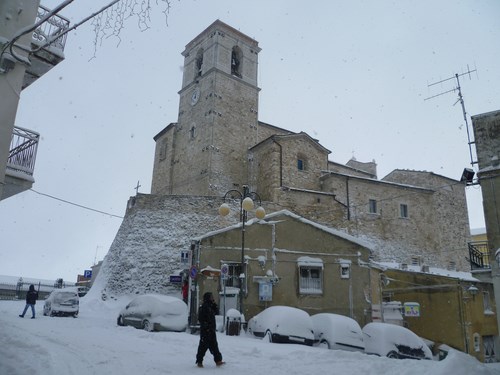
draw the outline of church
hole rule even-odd
[[[212,291],[224,313],[236,308],[247,320],[270,305],[296,306],[309,313],[328,312],[349,316],[362,325],[372,321],[385,320],[385,306],[380,310],[381,302],[404,301],[421,306],[425,314],[409,322],[414,331],[430,339],[451,344],[467,352],[473,350],[462,343],[498,334],[493,316],[483,314],[483,301],[492,293],[491,284],[456,276],[469,270],[468,249],[470,234],[465,193],[466,181],[453,179],[432,172],[398,169],[379,179],[375,161],[364,162],[352,159],[345,164],[332,160],[332,152],[308,134],[308,124],[303,124],[303,131],[295,132],[259,120],[258,56],[261,51],[257,41],[217,19],[186,45],[177,121],[169,124],[154,137],[155,147],[151,194],[138,194],[129,199],[124,220],[103,262],[96,284],[100,286],[104,298],[129,294],[157,293],[180,296],[180,281],[189,279],[190,328],[196,329],[197,307],[204,292]],[[463,318],[469,314],[478,318],[467,332],[463,330],[450,336],[451,329],[468,325]],[[244,207],[243,200],[248,195],[266,212]],[[468,297],[471,281],[484,298]],[[406,287],[419,277],[418,294]],[[436,291],[445,283],[451,291]],[[453,317],[451,311],[468,311]],[[400,314],[396,324],[404,324]],[[458,304],[450,309],[451,299]]]
[[[157,196],[172,196],[223,197],[227,191],[247,186],[265,201],[267,212],[271,208],[286,209],[314,221],[346,232],[369,241],[375,246],[374,259],[395,261],[399,263],[467,270],[467,245],[470,235],[465,193],[466,183],[426,171],[395,170],[379,180],[375,161],[363,162],[352,159],[346,165],[328,159],[332,152],[321,145],[320,141],[307,134],[307,123],[302,132],[297,133],[259,120],[258,56],[261,51],[257,41],[221,21],[217,20],[185,46],[182,87],[179,92],[179,110],[177,122],[172,122],[154,137],[156,145],[153,172],[151,194]]]
[[[193,239],[240,223],[239,203],[232,202],[232,214],[222,218],[217,211],[227,192],[248,190],[255,193],[267,214],[285,210],[312,223],[334,229],[370,246],[369,259],[373,261],[389,261],[400,265],[402,270],[417,266],[425,273],[430,267],[461,271],[468,270],[468,245],[470,234],[465,193],[466,183],[431,172],[398,169],[379,179],[375,161],[363,162],[352,159],[345,164],[331,160],[332,152],[307,133],[307,125],[298,133],[259,120],[258,56],[261,51],[258,42],[223,22],[217,20],[185,46],[183,76],[177,121],[169,124],[154,137],[155,149],[151,194],[139,194],[129,199],[125,217],[102,266],[106,293],[115,294],[176,291],[179,287],[169,282],[169,276],[187,270],[191,266]],[[242,248],[238,240],[233,246]],[[217,269],[222,264],[212,264]]]

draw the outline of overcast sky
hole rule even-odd
[[[460,78],[467,114],[474,115],[500,109],[500,2],[496,0],[345,1],[331,0],[309,2],[285,0],[223,1],[174,0],[166,23],[161,4],[154,2],[149,30],[141,31],[133,17],[127,21],[120,37],[104,39],[94,54],[94,31],[89,22],[68,35],[64,61],[22,93],[15,125],[39,132],[41,137],[36,164],[33,190],[111,214],[93,212],[29,191],[0,202],[0,274],[76,281],[76,276],[105,256],[123,220],[112,215],[123,216],[129,197],[135,194],[135,185],[140,181],[139,193],[150,193],[154,150],[153,137],[167,125],[177,120],[183,61],[182,52],[186,44],[218,18],[257,40],[262,50],[259,55],[260,120],[296,132],[305,131],[331,151],[330,160],[345,164],[352,156],[361,161],[377,161],[379,179],[396,168],[429,171],[459,180],[464,168],[471,167],[466,127],[456,93],[449,93],[430,100],[423,99],[457,87],[454,79],[429,88],[428,84],[474,69],[478,72]],[[75,1],[60,13],[75,24],[111,0]],[[469,187],[467,191],[471,228],[485,227],[479,187]],[[45,0],[41,4],[52,8],[61,1]]]

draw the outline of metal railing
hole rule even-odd
[[[70,22],[68,19],[57,14],[55,14],[48,19],[35,30],[32,35],[33,39],[43,45],[46,42],[51,38],[58,35],[69,28]],[[67,35],[68,34],[64,34],[57,38],[50,45],[63,51],[66,43]],[[50,12],[51,10],[41,5],[40,5],[38,9],[37,17],[36,22],[38,22]]]
[[[11,140],[9,155],[7,162],[7,170],[19,172],[32,176],[33,176],[37,151],[40,135],[33,131],[19,127],[14,127]]]
[[[470,264],[471,266],[471,270],[484,269],[490,269],[491,267],[489,257],[488,241],[479,241],[477,242],[472,242],[468,243]]]
[[[4,282],[0,283],[0,300],[20,300],[25,299],[30,286],[32,283],[35,287],[35,289],[39,294],[39,300],[42,300],[51,293],[54,289],[66,287],[66,285],[64,282],[60,284],[57,281],[53,283],[47,283],[46,281],[43,283],[37,283],[25,281],[21,279],[16,283],[10,283]]]

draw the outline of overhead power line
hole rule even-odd
[[[39,192],[33,189],[28,189],[40,195],[48,197],[62,202],[68,204],[81,208],[99,213],[118,218],[123,219],[123,217],[121,216],[109,213],[99,210],[82,205],[62,199],[45,193]]]

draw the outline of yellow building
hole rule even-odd
[[[206,292],[212,292],[221,308],[221,314],[230,308],[239,309],[247,321],[267,307],[277,305],[293,306],[305,310],[310,314],[329,312],[348,316],[356,320],[362,326],[371,321],[370,286],[370,270],[368,264],[371,252],[370,245],[345,233],[316,223],[285,210],[267,215],[264,220],[249,220],[243,233],[241,224],[234,225],[222,230],[216,231],[194,239],[192,247],[192,269],[199,270],[191,273],[191,292],[190,304],[191,308],[191,322],[197,322],[197,309],[202,295]],[[241,243],[244,232],[244,245]],[[225,273],[225,278],[220,276]]]
[[[404,325],[418,335],[434,342],[436,347],[440,344],[444,344],[472,355],[482,362],[495,362],[495,347],[494,340],[498,333],[496,317],[497,311],[493,291],[492,283],[485,282],[473,277],[468,273],[416,265],[386,264],[379,270],[380,291],[385,301],[401,301]]]

